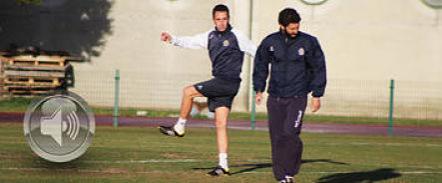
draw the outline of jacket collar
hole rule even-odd
[[[294,40],[295,42],[295,40],[300,38],[298,37],[301,37],[303,33],[300,31],[298,31],[298,34],[294,37],[292,37],[286,34],[286,32],[284,30],[280,29],[279,32],[279,36],[280,34],[282,41],[283,39],[285,43],[293,43]]]

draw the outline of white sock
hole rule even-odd
[[[219,166],[220,166],[226,170],[228,170],[228,164],[227,157],[227,153],[219,153]]]
[[[285,178],[288,179],[293,179],[293,176],[290,176],[286,175]]]
[[[174,129],[177,133],[182,134],[185,132],[185,125],[187,120],[185,119],[179,118],[175,125],[174,124]]]

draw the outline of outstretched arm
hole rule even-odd
[[[161,41],[167,42],[173,44],[173,45],[185,48],[196,49],[207,48],[208,34],[210,32],[207,32],[199,34],[192,36],[185,36],[181,37],[177,36],[173,36],[166,32],[162,32],[161,35]]]

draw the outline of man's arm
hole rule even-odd
[[[259,46],[254,59],[254,63],[253,80],[254,91],[256,92],[256,103],[259,105],[261,103],[262,97],[262,93],[264,92],[266,85],[266,81],[268,76],[269,68],[269,60],[268,51],[264,45],[264,42]]]
[[[312,113],[318,111],[321,105],[320,103],[320,99],[324,94],[325,89],[327,80],[326,75],[326,69],[325,58],[323,52],[317,39],[314,39],[311,52],[309,55],[309,59],[308,57],[307,62],[312,70],[312,79],[310,85],[310,87],[312,91],[312,96],[313,96],[311,105],[312,109]]]
[[[255,44],[240,31],[233,29],[232,31],[235,35],[238,41],[239,46],[241,50],[242,51],[253,57],[255,57],[256,49],[257,49]]]
[[[173,36],[166,32],[163,32],[161,35],[161,39],[162,41],[170,43],[176,46],[182,47],[185,48],[196,49],[207,48],[208,40],[208,35],[210,31],[208,32],[207,32],[199,34],[192,36],[182,36],[184,37]]]

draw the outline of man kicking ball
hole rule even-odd
[[[209,110],[215,113],[215,120],[219,158],[219,165],[207,174],[217,176],[224,174],[229,175],[229,171],[227,157],[228,148],[227,127],[227,120],[233,100],[237,93],[241,83],[240,75],[245,52],[254,57],[256,46],[240,32],[230,26],[229,21],[229,10],[227,6],[219,4],[215,6],[212,12],[212,16],[215,28],[207,32],[190,37],[176,37],[164,32],[161,35],[161,40],[172,44],[179,47],[196,49],[203,48],[208,49],[210,59],[212,63],[212,79],[190,86],[184,87],[181,105],[180,115],[175,125],[169,127],[165,126],[159,126],[160,130],[164,135],[183,137],[185,134],[185,126],[191,110],[194,97],[207,97]]]

